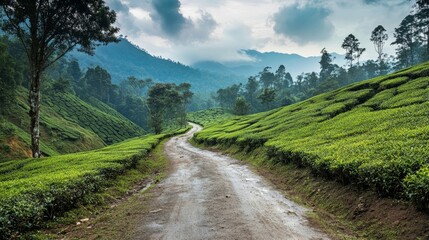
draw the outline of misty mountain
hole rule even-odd
[[[151,55],[146,51],[133,44],[126,39],[122,39],[117,43],[113,43],[106,46],[100,46],[96,49],[95,54],[91,56],[75,51],[71,53],[71,57],[78,60],[83,70],[89,67],[94,67],[98,65],[107,70],[112,75],[112,82],[118,83],[130,76],[132,76],[143,79],[150,78],[156,82],[171,83],[179,84],[185,82],[190,83],[195,92],[204,93],[215,91],[220,88],[225,87],[238,82],[243,82],[247,79],[241,76],[237,76],[233,74],[220,71],[216,72],[210,72],[193,68],[171,60]]]
[[[246,76],[246,77],[258,74],[263,68],[268,66],[273,68],[272,71],[275,71],[282,63],[286,68],[286,69],[294,78],[298,75],[304,72],[313,72],[311,71],[320,72],[319,60],[320,62],[320,56],[308,57],[304,57],[297,54],[289,54],[274,52],[261,52],[254,50],[243,50],[239,52],[252,60],[250,61],[219,62],[209,61],[198,62],[192,65],[195,68],[213,73],[223,73]],[[334,58],[334,62],[340,66],[344,65],[344,56],[336,53],[331,53]]]

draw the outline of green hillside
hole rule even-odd
[[[169,83],[174,83],[178,84],[186,82],[191,84],[194,91],[201,93],[208,93],[233,83],[237,83],[245,81],[245,77],[234,75],[230,73],[212,73],[196,69],[168,59],[164,59],[160,57],[153,56],[146,51],[133,44],[123,37],[119,42],[97,47],[93,57],[77,51],[70,53],[70,57],[77,59],[83,68],[93,67],[98,65],[104,68],[111,74],[113,82],[118,84],[129,76],[133,76],[144,79],[151,78],[156,82]]]
[[[97,150],[37,159],[25,159],[9,161],[0,163],[0,216],[0,239],[9,239],[17,234],[39,227],[44,221],[60,216],[66,211],[82,204],[91,203],[91,194],[102,190],[108,185],[109,181],[128,169],[134,168],[139,161],[164,138],[170,136],[165,134],[159,135],[148,135],[132,139]]]
[[[429,62],[393,74],[365,81],[342,88],[338,90],[317,96],[302,102],[268,112],[241,117],[236,117],[221,124],[212,125],[195,136],[195,140],[200,143],[211,144],[239,145],[242,151],[251,151],[262,146],[272,158],[282,163],[292,163],[310,168],[315,174],[346,183],[351,183],[370,188],[384,195],[411,199],[420,207],[429,208],[429,150],[428,146],[429,134]]]
[[[103,105],[103,109],[100,109],[93,106],[82,101],[74,95],[61,93],[62,94],[55,94],[48,97],[45,103],[64,118],[72,122],[74,122],[86,129],[90,130],[97,134],[106,144],[112,144],[133,137],[138,136],[143,134],[143,130],[138,126],[125,118],[118,113],[113,109],[109,108],[107,105]]]
[[[41,150],[45,156],[89,150],[98,148],[144,134],[144,131],[139,127],[108,106],[94,100],[94,104],[88,104],[72,94],[64,93],[59,94],[47,94],[42,96],[41,121]],[[4,119],[0,120],[0,161],[29,157],[31,153],[29,150],[30,141],[29,130],[30,120],[28,114],[29,108],[27,98],[27,90],[22,88],[18,91],[17,104],[9,116]]]
[[[212,109],[202,110],[194,112],[191,112],[187,114],[187,119],[192,122],[199,124],[203,126],[207,126],[209,124],[213,124],[216,122],[224,120],[230,118],[231,118],[236,115],[234,115],[225,111],[224,109],[220,108],[214,108]]]

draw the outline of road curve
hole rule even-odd
[[[318,230],[311,227],[305,217],[306,209],[285,198],[261,177],[255,174],[240,162],[227,156],[194,147],[187,142],[194,134],[202,129],[199,125],[192,124],[193,128],[186,134],[172,138],[165,144],[165,153],[172,163],[172,170],[168,177],[156,187],[149,192],[153,197],[149,212],[136,232],[133,239],[262,239],[329,239],[327,235]]]

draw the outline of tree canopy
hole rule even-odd
[[[29,62],[30,76],[30,88],[29,95],[30,109],[29,114],[31,119],[30,126],[32,155],[36,158],[41,156],[39,145],[40,135],[39,125],[40,103],[41,77],[44,70],[77,46],[81,52],[92,53],[95,47],[100,44],[112,42],[117,40],[115,34],[119,29],[113,26],[116,19],[116,13],[108,8],[103,0],[54,0],[50,1],[38,0],[31,1],[25,0],[1,0],[0,5],[1,11],[0,24],[3,30],[7,33],[17,36],[23,46]]]
[[[344,40],[342,46],[340,46],[346,50],[346,52],[345,59],[349,62],[349,66],[352,67],[353,67],[353,61],[356,60],[357,60],[359,64],[359,59],[362,54],[366,49],[364,48],[360,48],[360,43],[358,39],[352,34],[349,34]]]
[[[378,57],[378,61],[381,63],[383,55],[383,51],[385,42],[388,40],[388,34],[386,33],[386,29],[382,26],[380,25],[376,27],[372,32],[370,40],[373,42],[376,53],[377,51]]]
[[[165,127],[169,124],[174,124],[174,121],[178,120],[179,124],[183,124],[186,120],[186,104],[188,104],[193,94],[190,90],[191,85],[187,83],[180,84],[179,86],[172,84],[157,83],[149,89],[147,103],[150,113],[151,126],[156,134],[161,133]]]
[[[4,43],[0,41],[0,106],[1,104],[0,112],[0,116],[6,114],[11,108],[13,102],[15,102],[15,88],[17,84],[16,81],[18,78],[16,70],[16,65],[13,59],[9,54]]]

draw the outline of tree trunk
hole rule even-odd
[[[40,137],[39,121],[40,105],[40,78],[41,78],[39,70],[33,68],[31,76],[31,82],[29,96],[30,109],[29,114],[31,120],[30,124],[31,142],[31,146],[32,154],[33,158],[40,158],[41,154],[39,145]]]
[[[186,112],[186,103],[183,104],[182,120],[183,127],[186,127],[187,122],[186,119],[187,121],[186,117],[187,119]]]
[[[30,109],[29,113],[30,119],[31,149],[33,158],[40,158],[41,154],[39,145],[40,137],[40,133],[39,124],[40,120],[39,116],[40,112],[40,91],[42,67],[44,62],[43,56],[44,48],[39,40],[38,35],[39,27],[38,22],[37,5],[37,1],[32,1],[29,6],[32,12],[29,18],[30,28],[30,35],[31,43],[29,52],[30,72],[31,73],[30,80],[29,99]]]
[[[154,129],[155,134],[160,134],[162,132],[163,118],[163,114],[160,112],[152,112],[151,115],[151,122],[152,126]]]
[[[426,58],[425,60],[429,60],[429,26],[426,28],[428,29],[426,34],[427,46],[426,45],[427,49]]]

